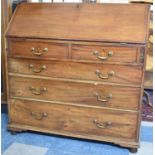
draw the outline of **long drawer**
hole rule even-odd
[[[9,42],[9,54],[10,56],[19,57],[39,58],[53,58],[64,59],[68,57],[68,45],[63,43],[55,43],[43,41],[34,41],[16,40],[12,40],[10,41]]]
[[[98,64],[84,63],[80,63],[68,61],[47,61],[23,59],[11,59],[10,57],[9,62],[9,72],[16,73],[24,74],[28,74],[44,76],[60,78],[67,78],[71,79],[88,80],[97,81],[108,82],[124,84],[130,84],[139,85],[141,84],[142,70],[141,66],[118,65]]]
[[[140,88],[125,87],[119,86],[110,85],[94,83],[87,83],[75,82],[56,80],[47,80],[32,78],[27,78],[12,76],[10,76],[9,84],[10,88],[10,96],[13,97],[20,97],[37,99],[48,100],[65,102],[69,102],[77,104],[82,104],[86,105],[99,106],[115,108],[118,108],[132,110],[138,110],[139,104],[139,102]]]
[[[101,109],[90,108],[65,105],[57,104],[52,104],[39,102],[35,102],[19,100],[14,100],[10,100],[10,114],[11,122],[16,124],[33,126],[42,129],[47,129],[51,131],[56,131],[63,132],[65,131],[71,133],[83,135],[87,135],[87,137],[95,135],[102,137],[106,136],[116,138],[128,138],[128,140],[134,141],[136,137],[137,117],[137,113],[129,113],[121,111],[117,111]]]

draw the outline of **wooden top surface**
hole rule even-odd
[[[147,39],[148,29],[149,5],[141,4],[81,4],[55,3],[51,4],[31,3],[25,3],[18,6],[16,11],[11,21],[10,25],[6,34],[7,37],[15,37],[34,38],[38,38],[70,40],[93,41],[116,42],[139,43],[146,43]]]

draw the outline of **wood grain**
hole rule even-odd
[[[96,106],[107,107],[125,109],[134,110],[138,110],[139,104],[138,106],[139,98],[140,88],[121,87],[117,86],[110,86],[102,84],[96,84],[98,83],[91,84],[70,82],[66,82],[54,80],[46,80],[36,79],[26,78],[14,77],[10,77],[9,83],[10,89],[10,97],[21,97],[38,99],[42,99],[47,100],[69,102],[77,104],[93,105]],[[109,96],[109,94],[112,94],[112,99],[107,99],[107,101],[106,102],[98,101],[96,93],[100,94],[99,95],[99,98],[104,99],[106,99],[106,96]],[[37,89],[35,90],[40,92],[40,89],[46,88],[46,91],[42,91],[40,95],[35,95],[30,88],[31,87]],[[130,101],[129,103],[129,99],[130,97]]]
[[[33,4],[27,3],[29,4],[22,4],[18,6],[16,14],[7,32],[7,37],[13,37],[36,38],[63,39],[72,40],[106,41],[115,42],[144,43],[146,43],[147,35],[145,32],[148,26],[148,20],[147,22],[148,15],[149,5],[133,4],[79,4],[81,5],[73,4]]]
[[[42,129],[47,129],[56,130],[60,132],[63,131],[68,131],[75,134],[79,134],[96,135],[113,137],[122,138],[127,138],[131,140],[132,141],[134,141],[135,137],[136,130],[135,126],[136,126],[137,115],[135,114],[128,113],[124,112],[115,112],[115,113],[111,110],[103,110],[98,109],[98,110],[91,108],[87,108],[71,106],[67,106],[55,104],[45,104],[45,102],[43,107],[41,102],[30,102],[19,100],[11,100],[11,117],[12,123],[15,123],[25,125],[29,125],[39,127]],[[110,121],[112,125],[104,129],[99,127],[94,123],[94,119],[101,123],[109,122]],[[43,117],[43,115],[45,112],[47,116]]]
[[[29,41],[17,40],[19,41],[14,40],[10,40],[12,41],[9,41],[9,52],[8,54],[12,56],[13,55],[20,57],[19,56],[23,57],[22,56],[34,58],[57,58],[59,59],[64,58],[64,59],[68,57],[68,45],[66,44],[58,43],[54,43],[46,42],[39,40],[41,41],[36,41],[34,40],[30,42]],[[41,53],[43,54],[39,56],[34,55],[31,50],[31,48],[36,48],[34,49],[39,50],[40,54]],[[43,52],[43,51],[46,47],[48,50],[47,52]]]
[[[132,47],[127,47],[105,46],[95,46],[77,45],[73,45],[72,48],[72,58],[74,59],[93,60],[103,62],[120,62],[133,63],[137,62],[137,55],[139,52],[138,48]],[[98,51],[100,56],[102,57],[103,56],[108,58],[105,60],[99,59],[98,56],[94,55],[95,50],[96,51]],[[111,52],[114,54],[111,56],[107,56],[108,54],[106,53]],[[138,59],[140,59],[139,57]]]
[[[138,86],[139,85],[140,87],[142,75],[142,68],[141,66],[119,65],[97,64],[93,63],[86,63],[76,62],[55,60],[51,61],[47,61],[28,59],[12,59],[10,58],[8,63],[9,65],[9,72],[11,73],[15,73],[29,75],[35,75],[51,77],[60,78],[64,78],[82,80],[88,80],[104,82],[108,82],[124,84],[133,84]],[[45,65],[46,69],[39,73],[35,73],[34,74],[33,69],[29,68],[30,63],[31,64],[33,65],[35,69],[39,69],[41,65]],[[112,76],[108,76],[108,75],[112,70],[115,74]],[[99,70],[101,74],[100,75],[96,74],[97,70]],[[102,76],[107,77],[107,76],[110,78],[106,79],[102,79]]]
[[[139,144],[139,136],[141,117],[141,104],[143,91],[144,75],[146,63],[146,43],[148,42],[149,24],[149,5],[131,4],[35,4],[21,4],[17,8],[6,33],[8,44],[7,55],[6,59],[7,61],[7,82],[9,105],[8,104],[9,116],[9,129],[12,131],[31,130],[96,140],[111,142],[127,147],[138,148]],[[43,52],[40,56],[36,56],[36,48],[40,53],[44,48],[48,48],[48,52]],[[110,75],[111,71],[113,71],[113,76]],[[34,48],[33,52],[29,49]],[[93,53],[97,51],[98,55]]]

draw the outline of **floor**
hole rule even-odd
[[[2,131],[1,129],[2,135],[2,145],[1,147],[2,151],[2,155],[131,155],[133,154],[129,153],[128,149],[123,148],[110,144],[84,140],[74,139],[62,137],[51,135],[47,135],[39,133],[35,133],[31,132],[20,133],[16,135],[12,135],[6,130],[8,119],[7,114],[3,114],[1,115],[2,123]],[[142,122],[141,133],[141,146],[137,153],[133,155],[153,155],[153,150],[152,152],[153,146],[152,144],[153,140],[153,133],[152,122]]]

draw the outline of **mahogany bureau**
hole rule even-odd
[[[13,16],[6,33],[7,43],[7,62],[6,66],[7,72],[8,101],[9,119],[8,129],[12,132],[16,132],[30,130],[74,137],[110,142],[117,144],[121,146],[130,148],[131,152],[136,151],[139,146],[139,136],[141,116],[141,101],[143,93],[143,87],[145,63],[146,47],[148,37],[149,5],[137,4],[38,4],[29,4],[25,3],[18,6]]]

